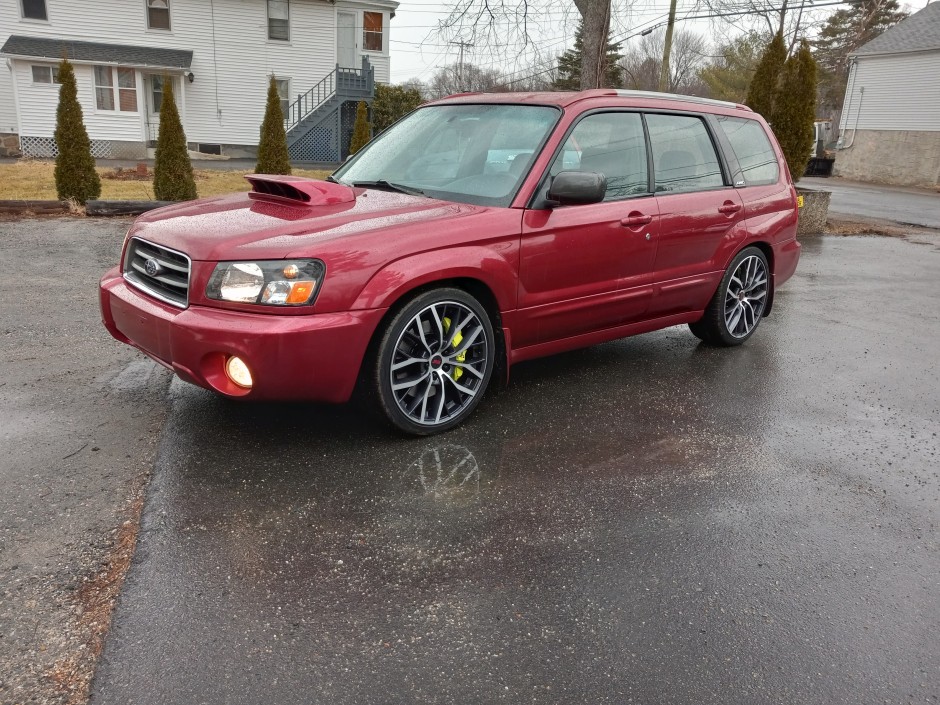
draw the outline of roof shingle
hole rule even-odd
[[[940,49],[940,1],[935,0],[918,12],[908,17],[892,27],[851,54],[855,56],[874,54],[902,53]]]
[[[61,59],[65,56],[74,61],[112,63],[134,66],[189,69],[192,62],[193,52],[184,50],[79,41],[53,38],[45,38],[11,35],[0,50],[0,54],[41,58]]]

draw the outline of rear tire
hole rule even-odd
[[[716,292],[700,321],[688,324],[692,333],[707,344],[726,347],[740,345],[753,334],[760,322],[770,296],[770,276],[767,258],[758,247],[746,247],[734,258],[723,276]]]
[[[491,321],[483,306],[467,292],[454,288],[439,288],[419,295],[406,305],[389,321],[378,344],[373,378],[379,407],[393,427],[410,434],[423,436],[443,432],[460,424],[470,415],[482,399],[491,378],[495,362],[495,336]]]

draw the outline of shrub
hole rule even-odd
[[[758,64],[748,89],[746,103],[751,109],[760,114],[768,121],[772,120],[775,100],[779,92],[780,81],[785,65],[787,54],[782,35],[778,32],[764,51]]]
[[[349,154],[352,155],[356,153],[370,141],[370,128],[367,117],[367,107],[365,101],[359,101],[357,108],[356,117],[352,136],[350,144]]]
[[[99,197],[101,190],[100,179],[95,169],[95,163],[91,151],[90,141],[84,124],[82,110],[77,98],[77,88],[73,67],[67,59],[63,59],[59,66],[60,91],[56,115],[56,125],[54,136],[58,151],[55,163],[54,176],[58,198],[62,200],[72,200],[81,204]]]
[[[265,114],[260,130],[260,139],[258,151],[258,159],[255,171],[260,174],[291,174],[291,168],[284,123],[284,117],[275,79],[272,75],[269,84]]]
[[[805,171],[813,145],[817,79],[817,67],[807,42],[803,41],[798,51],[786,61],[784,73],[771,121],[776,136],[786,159],[793,181],[798,181]]]
[[[407,88],[403,86],[393,86],[376,83],[375,88],[375,96],[372,106],[373,127],[376,133],[380,133],[392,125],[398,120],[418,107],[423,101],[420,91],[415,88]]]
[[[175,102],[172,80],[167,77],[164,80],[164,91],[160,108],[160,118],[154,170],[154,193],[157,200],[175,201],[196,199],[197,195],[192,167],[187,148],[187,142]]]

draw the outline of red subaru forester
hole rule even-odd
[[[324,181],[293,177],[252,175],[250,193],[198,200],[155,210],[139,218],[126,235],[121,262],[101,280],[100,301],[104,324],[115,338],[140,349],[187,381],[232,397],[345,402],[361,378],[393,425],[414,435],[440,432],[461,423],[479,403],[493,375],[519,361],[684,323],[706,343],[728,346],[743,343],[770,311],[775,289],[793,274],[799,258],[796,195],[781,152],[765,120],[744,106],[674,95],[593,89],[582,93],[464,94],[424,105],[383,133]]]

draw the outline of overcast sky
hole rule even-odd
[[[457,63],[459,54],[458,48],[436,34],[438,22],[447,18],[447,4],[430,0],[403,0],[390,24],[391,82],[398,83],[414,78],[428,81],[440,67]],[[536,70],[551,67],[556,56],[572,46],[579,16],[572,1],[544,0],[542,11],[530,0],[530,16],[534,19],[529,31],[537,41],[523,49],[517,46],[507,47],[496,56],[490,48],[481,46],[468,49],[464,60],[481,67],[498,69],[514,78],[531,73],[534,63]],[[668,14],[668,0],[634,0],[626,10],[628,0],[613,0],[612,33],[616,41],[645,29],[663,24]],[[703,13],[697,0],[679,0],[677,17],[680,22],[677,26],[703,34],[712,42],[744,30],[745,19],[716,24],[708,20],[680,20]],[[926,0],[902,1],[912,13],[926,6]],[[837,8],[828,8],[818,12],[827,14]],[[637,38],[625,40],[625,47]],[[817,4],[833,0],[816,0]],[[807,0],[807,8],[814,3]]]
[[[439,22],[448,16],[441,3],[430,0],[403,0],[391,24],[390,40],[392,83],[398,83],[413,78],[428,80],[439,67],[456,63],[459,55],[459,47],[449,44],[435,33]],[[532,24],[529,29],[537,42],[523,50],[519,47],[505,50],[505,56],[496,56],[486,47],[475,47],[466,51],[465,60],[481,67],[501,69],[504,73],[521,73],[536,61],[539,68],[547,68],[554,58],[572,45],[579,16],[573,2],[565,3],[555,0],[541,10],[530,1]],[[629,12],[615,6],[612,18],[612,33],[618,38],[665,20],[668,12],[668,0],[635,0]],[[678,17],[694,12],[695,0],[679,0]],[[703,31],[709,28],[704,24]]]

